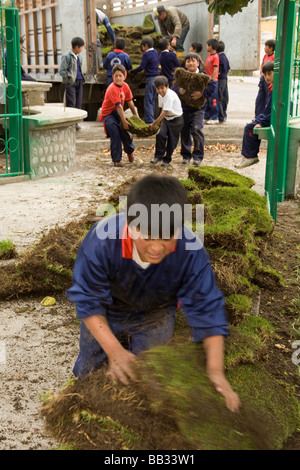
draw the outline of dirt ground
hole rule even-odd
[[[1,412],[0,431],[0,450],[54,450],[59,444],[46,432],[43,419],[40,413],[41,395],[49,391],[56,393],[65,385],[72,373],[72,368],[78,352],[79,324],[75,318],[75,307],[62,295],[58,295],[54,306],[45,307],[40,304],[44,296],[15,299],[1,302],[0,313],[0,408]],[[105,203],[108,197],[118,185],[128,180],[133,176],[138,178],[153,171],[158,173],[174,175],[183,178],[187,176],[187,168],[182,165],[179,153],[175,154],[172,166],[166,169],[151,166],[149,162],[153,155],[153,149],[143,147],[136,150],[136,161],[132,164],[125,162],[125,167],[116,169],[112,166],[108,150],[79,155],[77,171],[61,177],[2,185],[0,189],[1,208],[0,219],[0,240],[10,238],[15,244],[18,254],[31,247],[54,226],[64,226],[88,213],[95,214],[101,203]],[[269,264],[291,281],[284,290],[264,289],[261,293],[261,312],[277,326],[280,337],[270,352],[278,366],[278,377],[286,376],[298,386],[297,366],[292,363],[292,341],[297,338],[291,331],[299,335],[300,327],[294,308],[299,308],[299,274],[300,226],[299,201],[292,200],[279,205],[278,217],[272,249],[267,256]],[[240,150],[234,146],[216,146],[206,148],[205,164],[232,168],[240,155]],[[260,163],[239,172],[254,179],[256,183],[254,189],[263,194],[265,151],[261,151]],[[286,446],[292,449],[300,449],[299,440],[296,435]],[[17,258],[0,262],[2,266],[17,262]],[[298,298],[297,306],[292,302]]]

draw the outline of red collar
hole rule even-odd
[[[124,51],[119,49],[115,49],[114,52],[119,53],[124,52]]]
[[[272,91],[273,89],[273,83],[271,83],[268,88],[269,91]]]
[[[133,241],[131,237],[130,236],[128,229],[128,224],[126,223],[123,230],[122,237],[122,256],[123,258],[132,259],[133,251]],[[177,243],[176,243],[171,253],[175,252],[177,245]]]

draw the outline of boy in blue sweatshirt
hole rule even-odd
[[[126,42],[124,38],[118,37],[115,42],[115,48],[113,51],[109,52],[104,61],[103,66],[107,71],[107,85],[109,85],[113,82],[112,73],[113,67],[116,65],[123,65],[127,72],[132,69],[132,64],[129,55],[124,51],[126,46]]]
[[[193,166],[199,166],[204,158],[204,135],[202,129],[204,126],[204,117],[207,105],[207,100],[201,109],[186,104],[183,99],[183,96],[186,92],[185,88],[173,87],[174,91],[176,91],[182,102],[184,124],[181,133],[181,147],[182,163],[186,164],[193,160]],[[189,52],[185,58],[185,68],[192,73],[202,73],[208,75],[205,71],[200,70],[200,59],[197,53]],[[210,80],[206,88],[202,91],[194,91],[191,97],[196,100],[203,96],[206,100],[214,94],[216,87],[216,83],[214,80]]]
[[[144,71],[145,76],[146,80],[145,86],[144,107],[144,122],[151,125],[155,118],[156,90],[154,83],[155,77],[159,75],[158,67],[159,65],[159,57],[158,52],[154,49],[153,44],[153,40],[149,37],[144,37],[141,42],[141,46],[143,53],[141,62],[139,66],[131,71],[130,74],[135,74]]]
[[[268,97],[266,105],[263,113],[259,114],[253,121],[245,126],[244,131],[242,147],[242,152],[241,150],[242,157],[240,161],[235,166],[235,168],[244,168],[252,165],[259,162],[258,155],[261,141],[258,135],[253,133],[254,128],[266,127],[270,126],[272,106],[272,92],[273,88],[274,66],[274,61],[269,61],[264,64],[262,68],[262,72],[264,76],[265,82],[269,85],[268,90]]]
[[[168,79],[169,87],[171,87],[173,83],[174,79],[174,72],[177,67],[182,67],[178,60],[176,53],[170,49],[170,41],[166,38],[160,40],[158,44],[158,49],[161,51],[159,57],[159,62],[161,69],[161,75],[165,76]]]
[[[223,361],[224,347],[224,337],[229,333],[224,306],[224,296],[217,287],[208,255],[200,240],[184,223],[184,216],[186,212],[187,196],[183,186],[177,178],[149,175],[133,184],[127,198],[127,211],[103,219],[93,226],[82,243],[76,258],[72,286],[67,292],[68,298],[76,304],[77,317],[81,319],[80,342],[80,352],[74,368],[74,373],[78,378],[100,368],[108,360],[108,377],[126,384],[135,379],[136,355],[155,346],[167,343],[173,336],[176,308],[179,302],[193,331],[194,342],[202,342],[206,353],[206,373],[217,391],[224,397],[227,407],[233,412],[239,410],[240,400],[225,378]],[[121,339],[128,338],[126,343]]]
[[[223,41],[218,41],[217,51],[219,58],[219,64],[218,87],[218,94],[219,116],[219,123],[224,123],[227,119],[227,108],[229,99],[228,88],[228,73],[230,70],[230,65],[227,57],[225,53],[225,45]]]

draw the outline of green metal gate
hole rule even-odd
[[[0,83],[0,177],[13,176],[24,174],[23,147],[22,118],[21,66],[20,59],[19,13],[14,4],[14,0],[11,1],[0,1],[1,41],[1,47],[2,73]]]
[[[290,127],[291,116],[297,117],[298,111],[299,88],[298,83],[299,68],[296,70],[299,65],[298,55],[299,31],[299,15],[297,15],[299,7],[298,1],[292,0],[280,0],[278,4],[277,17],[277,24],[275,54],[271,121],[267,157],[265,188],[269,204],[270,213],[276,222],[277,216],[277,204],[285,199],[286,191],[286,180],[289,161],[289,149]]]

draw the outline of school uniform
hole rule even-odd
[[[136,68],[130,71],[135,74],[140,72],[144,70],[145,78],[145,84],[144,107],[144,122],[148,124],[152,123],[155,119],[154,115],[155,113],[156,95],[156,88],[154,84],[155,77],[159,74],[158,70],[159,60],[159,56],[157,51],[153,48],[149,48],[148,50],[143,53],[140,65]]]
[[[218,121],[219,119],[218,93],[218,86],[219,64],[219,57],[217,53],[210,53],[206,60],[205,68],[205,72],[209,74],[212,78],[215,68],[217,68],[217,72],[215,81],[216,85],[213,95],[209,97],[206,108],[205,116],[205,120],[211,120]]]
[[[110,147],[112,160],[114,163],[122,160],[122,143],[124,147],[124,152],[129,155],[133,153],[135,147],[134,147],[131,136],[121,125],[121,119],[117,110],[117,105],[121,104],[124,109],[124,103],[133,99],[132,93],[128,84],[124,82],[121,87],[117,85],[113,82],[107,89],[102,106],[100,120],[104,120],[105,131],[108,137],[110,137]]]
[[[184,163],[188,163],[192,159],[196,162],[202,162],[204,155],[204,135],[202,130],[204,126],[204,118],[208,101],[201,109],[189,106],[182,100],[181,100],[184,124],[181,133],[181,153]],[[214,95],[216,88],[216,81],[211,80],[203,91],[203,95],[207,100]],[[178,87],[173,87],[174,91],[180,96]],[[198,69],[198,73],[207,73],[205,72]]]
[[[244,130],[242,146],[241,154],[245,157],[252,158],[257,158],[258,156],[261,141],[258,135],[253,133],[255,125],[259,124],[263,127],[269,127],[271,119],[272,101],[272,96],[273,84],[269,85],[267,103],[265,107],[264,112],[257,116],[255,120],[245,126]]]
[[[107,84],[110,85],[113,81],[112,74],[112,70],[115,65],[120,65],[124,66],[125,70],[128,71],[132,69],[132,64],[129,55],[122,50],[118,49],[114,49],[116,50],[110,52],[106,57],[103,63],[103,66],[107,71],[106,75],[107,79]]]
[[[159,263],[142,266],[134,255],[134,241],[130,238],[126,221],[126,215],[121,213],[102,220],[93,226],[83,241],[77,255],[73,273],[72,287],[66,293],[69,300],[75,303],[77,316],[80,320],[95,315],[105,316],[112,331],[120,341],[129,337],[127,348],[135,355],[153,346],[164,343],[172,337],[174,328],[174,319],[177,306],[180,305],[193,332],[193,340],[198,343],[211,336],[219,335],[228,336],[228,325],[224,305],[224,296],[217,287],[207,252],[199,240],[191,230],[185,227],[177,241],[175,249]],[[80,341],[80,351],[73,370],[75,376],[81,377],[101,366],[108,357],[81,320]]]
[[[268,89],[269,85],[268,84],[265,80],[263,73],[260,78],[258,86],[259,88],[255,103],[255,117],[263,113],[268,99]],[[270,61],[274,61],[275,59],[275,52],[271,53],[273,54],[265,54],[262,61],[262,65]]]
[[[63,55],[61,61],[59,72],[62,77],[63,82],[66,86],[66,106],[81,109],[82,105],[83,88],[84,78],[82,72],[82,59],[81,55],[75,55],[71,49]]]
[[[167,112],[166,117],[161,121],[161,125],[159,131],[156,136],[155,159],[161,160],[166,163],[170,163],[173,153],[177,146],[182,128],[183,124],[182,109],[181,102],[177,94],[172,89],[168,89],[164,97],[158,95],[158,107]]]
[[[168,78],[169,86],[171,87],[173,83],[174,79],[174,72],[177,67],[181,67],[181,65],[178,60],[177,57],[176,53],[172,51],[170,51],[166,49],[166,50],[162,51],[160,55],[159,56],[159,63],[161,67],[161,75],[166,76],[167,80]]]
[[[219,53],[219,64],[218,87],[218,96],[219,118],[220,123],[226,121],[227,117],[227,109],[229,97],[228,94],[228,81],[227,76],[230,69],[230,65],[227,57],[223,51]]]

